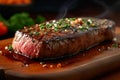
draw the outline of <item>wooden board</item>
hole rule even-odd
[[[102,48],[110,43],[104,43],[104,44],[97,46],[91,49],[84,52],[82,52],[77,55],[73,56],[73,57],[62,60],[49,62],[42,64],[39,62],[34,62],[28,65],[24,65],[21,61],[14,60],[7,57],[1,54],[0,55],[0,66],[1,72],[4,71],[4,76],[5,76],[7,80],[20,80],[33,79],[40,80],[38,79],[47,80],[70,80],[89,79],[97,76],[104,73],[111,71],[120,67],[120,48],[115,48],[113,47],[108,50]],[[3,53],[5,49],[4,49],[7,45],[11,44],[13,38],[9,38],[11,39],[1,40],[0,43],[0,51],[3,51]],[[120,42],[120,37],[118,29],[116,32],[118,42],[119,40]],[[97,50],[102,49],[104,50],[102,52]],[[58,65],[60,62],[61,66],[59,67]],[[43,67],[44,64],[47,66],[45,67]],[[52,67],[49,66],[52,65]]]

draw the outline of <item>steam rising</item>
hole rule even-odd
[[[119,0],[115,0],[117,1],[111,5],[106,4],[105,1],[101,0],[94,0],[94,2],[95,2],[99,5],[103,7],[105,11],[99,15],[95,17],[101,18],[108,17],[115,13],[117,10],[118,9],[120,9],[117,7],[120,7],[120,1]]]
[[[104,10],[104,11],[95,17],[99,18],[103,18],[110,17],[112,15],[114,15],[116,11],[120,10],[120,0],[116,0],[114,1],[112,0],[113,3],[109,4],[109,0],[90,0],[92,1],[103,8]],[[66,1],[62,4],[64,5],[61,5],[61,7],[58,13],[57,19],[64,18],[67,14],[69,10],[75,7],[77,6],[75,5],[79,5],[76,3],[80,0],[64,0]],[[86,6],[85,3],[84,5]]]
[[[76,3],[78,0],[69,0],[65,1],[63,5],[61,7],[59,13],[57,17],[57,19],[64,18],[67,14],[68,10],[69,10],[74,7]]]

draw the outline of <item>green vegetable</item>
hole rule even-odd
[[[12,16],[7,20],[2,17],[2,15],[0,15],[0,21],[2,21],[7,27],[8,25],[9,32],[12,33],[13,33],[19,29],[21,29],[25,26],[31,26],[37,23],[40,23],[45,21],[45,18],[41,16],[36,16],[38,17],[34,20],[32,19],[28,13],[19,13],[15,14]]]
[[[2,21],[7,27],[9,24],[7,21],[7,20],[4,19],[0,13],[0,21]]]
[[[32,19],[28,13],[19,13],[17,14],[16,14],[10,17],[9,21],[8,19],[9,25],[10,26],[8,26],[10,31],[13,32],[14,32],[19,29],[23,28],[25,26],[31,26],[35,24],[34,20]]]

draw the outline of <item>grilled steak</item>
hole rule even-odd
[[[12,46],[16,54],[19,54],[27,57],[31,59],[39,59],[52,58],[59,57],[67,55],[71,55],[77,53],[82,50],[84,50],[96,45],[97,44],[106,40],[112,40],[114,35],[114,22],[111,21],[106,19],[85,18],[63,18],[65,19],[55,20],[54,20],[40,24],[37,24],[33,26],[29,27],[24,27],[24,29],[16,31],[16,33],[14,39],[12,43]]]

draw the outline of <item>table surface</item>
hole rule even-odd
[[[110,73],[100,74],[96,77],[93,77],[93,79],[100,80],[119,80],[120,78],[120,69],[113,69],[115,70],[108,72]],[[120,27],[116,27],[116,33],[119,34],[120,34]],[[2,74],[4,73],[0,73],[0,75]],[[0,72],[1,72],[1,71],[0,70]]]
[[[95,78],[93,79],[100,80],[120,80],[120,69],[116,69],[112,71],[105,74],[100,74],[100,76],[98,76]],[[116,33],[120,34],[120,27],[116,27]],[[111,64],[111,66],[112,66],[112,65]]]

